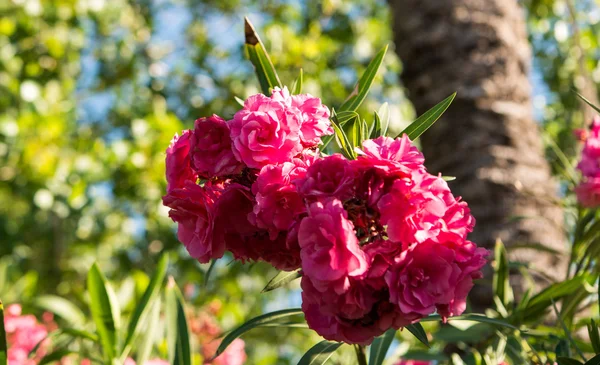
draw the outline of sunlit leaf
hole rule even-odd
[[[352,93],[339,109],[341,111],[355,111],[362,103],[366,97],[370,89],[376,75],[382,63],[388,48],[387,44],[383,49],[378,52],[368,66],[356,85]]]
[[[88,290],[90,297],[90,308],[93,319],[96,325],[96,330],[101,343],[104,356],[106,362],[111,363],[116,358],[118,339],[119,317],[118,304],[113,290],[100,270],[97,264],[94,264],[89,271],[87,281]]]
[[[420,323],[416,323],[406,326],[405,328],[410,332],[422,343],[426,346],[428,347],[430,346],[427,335],[424,329]]]
[[[293,95],[297,95],[302,93],[303,85],[303,70],[301,69],[298,77],[294,82],[292,86],[292,93]]]
[[[213,358],[215,358],[222,353],[233,341],[252,329],[268,323],[274,323],[284,318],[285,318],[303,313],[300,308],[293,308],[273,312],[261,315],[246,322],[234,330],[228,333],[221,342]]]
[[[496,242],[494,253],[495,260],[494,265],[493,287],[494,295],[498,297],[504,308],[508,308],[514,299],[512,289],[509,280],[509,265],[507,253],[502,241],[498,239]]]
[[[397,137],[401,137],[403,134],[407,134],[410,139],[414,141],[416,139],[434,124],[442,115],[448,108],[454,99],[457,93],[454,93],[427,111],[419,117],[400,133]]]
[[[166,320],[168,352],[170,364],[177,365],[192,365],[192,360],[190,333],[185,314],[184,302],[182,294],[172,278],[169,278],[165,294],[166,298]]]
[[[255,69],[263,94],[270,95],[271,91],[274,87],[283,87],[264,45],[260,39],[254,27],[246,16],[245,21],[245,45],[248,56]]]
[[[293,271],[282,271],[278,273],[275,277],[273,277],[262,291],[262,292],[266,292],[271,291],[285,285],[294,280],[301,277],[300,269]]]
[[[0,365],[7,365],[8,363],[7,345],[6,332],[4,322],[4,309],[1,299],[0,302]]]
[[[83,325],[86,321],[86,316],[77,306],[64,298],[53,295],[44,295],[34,299],[34,305],[43,310],[52,313],[68,322],[74,326],[78,326]]]
[[[384,363],[385,357],[397,331],[394,329],[390,329],[384,333],[384,335],[375,338],[373,342],[370,347],[369,360],[368,365],[380,365]]]
[[[298,363],[298,365],[317,365],[324,364],[332,355],[342,344],[338,342],[332,342],[324,340],[325,341],[320,342],[307,351],[303,356]]]

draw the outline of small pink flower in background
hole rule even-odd
[[[190,151],[192,167],[200,177],[207,179],[235,174],[240,172],[244,166],[235,158],[232,150],[229,126],[225,120],[216,115],[206,118],[200,118],[195,121],[195,126],[190,143]]]
[[[395,365],[432,365],[436,363],[432,361],[417,360],[405,359],[401,359],[401,360],[394,364]]]
[[[20,304],[11,304],[6,308],[4,322],[7,336],[8,352],[8,361],[10,365],[36,365],[46,353],[50,345],[45,339],[48,334],[48,329],[46,325],[41,323],[32,315],[23,315]],[[44,341],[31,359],[28,354],[42,341]],[[50,325],[54,328],[54,323]]]
[[[181,136],[175,135],[166,151],[166,168],[167,192],[170,192],[175,189],[184,187],[186,181],[196,181],[197,177],[190,165],[190,137],[192,136],[192,132],[188,130],[183,131]]]
[[[585,142],[582,152],[581,159],[576,167],[582,172],[582,180],[579,185],[575,188],[576,195],[580,204],[585,207],[592,208],[600,206],[600,116],[595,116],[589,131],[579,130],[576,134],[580,140]]]
[[[261,94],[250,96],[245,102],[243,109],[237,112],[229,123],[230,129],[230,135],[233,142],[233,152],[238,160],[244,163],[251,168],[260,168],[268,164],[282,163],[288,161],[301,152],[303,148],[300,139],[299,130],[302,119],[300,112],[295,108],[290,108],[283,101],[278,101]]]
[[[578,200],[581,205],[585,207],[592,208],[600,206],[600,178],[590,178],[582,182],[575,188],[575,192]]]

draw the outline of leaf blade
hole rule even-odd
[[[170,277],[166,290],[166,300],[167,336],[169,363],[175,365],[192,365],[192,357],[189,328],[187,324],[183,299],[180,291],[172,277]]]
[[[116,298],[112,289],[96,263],[94,263],[89,271],[87,280],[88,290],[90,297],[90,310],[96,326],[97,333],[101,343],[105,359],[109,364],[116,357],[118,337],[117,332],[119,325],[119,320],[116,314],[117,309]]]
[[[369,365],[380,365],[384,363],[385,357],[394,338],[396,333],[396,329],[391,329],[386,331],[384,335],[379,337],[375,338],[370,348],[369,359]]]
[[[416,323],[406,326],[407,331],[408,330],[416,338],[427,347],[430,347],[429,341],[426,333],[424,329],[420,323]]]
[[[409,138],[413,141],[416,139],[434,124],[442,115],[448,108],[456,96],[457,93],[455,92],[439,103],[424,113],[414,121],[399,134],[396,138],[400,137],[404,134],[407,134]]]
[[[305,353],[299,361],[297,365],[317,365],[324,364],[332,355],[342,344],[337,342],[332,342],[325,340],[320,342],[315,345]]]
[[[387,45],[379,51],[370,62],[359,80],[350,96],[346,100],[339,109],[341,111],[355,111],[362,103],[366,97],[370,89],[376,75],[382,63],[388,48]]]
[[[279,272],[277,275],[270,280],[262,291],[263,293],[271,291],[283,286],[300,277],[301,277],[300,269],[288,272],[284,271]]]
[[[270,90],[275,87],[282,87],[282,84],[276,72],[272,62],[261,40],[254,27],[248,18],[244,17],[245,41],[245,47],[248,53],[248,56],[255,69],[263,94],[267,95],[271,94]]]
[[[1,300],[0,301],[0,365],[7,365],[8,363],[7,346],[6,333],[4,321],[4,307]]]

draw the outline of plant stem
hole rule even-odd
[[[354,345],[355,350],[357,358],[358,364],[359,365],[367,365],[366,353],[366,349],[365,346],[359,345]]]

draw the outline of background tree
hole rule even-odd
[[[454,188],[469,204],[478,223],[470,239],[491,248],[496,238],[502,239],[509,248],[516,245],[539,245],[554,250],[563,250],[566,241],[563,226],[563,214],[557,203],[557,186],[551,177],[548,164],[544,157],[539,127],[533,119],[531,98],[532,90],[528,79],[531,59],[524,18],[524,11],[515,0],[445,0],[441,1],[391,0],[396,51],[404,63],[402,80],[418,113],[422,113],[437,102],[454,91],[459,93],[441,123],[436,124],[422,139],[423,150],[432,172],[442,171],[458,178]],[[525,248],[512,251],[512,258],[553,279],[562,279],[565,268],[557,254]],[[489,303],[491,296],[485,295],[480,298]],[[481,288],[489,290],[489,285]]]

